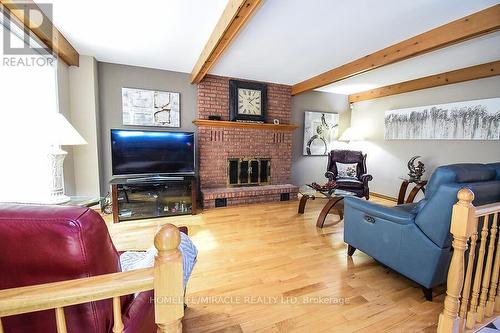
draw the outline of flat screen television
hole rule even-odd
[[[195,172],[195,158],[194,133],[187,132],[152,131],[111,129],[111,136],[112,158],[112,172],[114,176],[139,175],[193,175]]]

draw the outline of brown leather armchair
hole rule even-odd
[[[367,175],[366,160],[367,155],[362,153],[361,151],[343,150],[332,150],[328,155],[328,160],[327,171],[324,176],[330,180],[335,180],[337,184],[337,188],[355,193],[359,197],[364,197],[369,200],[369,189],[368,182],[373,179],[372,175],[368,174]],[[356,175],[355,178],[342,178],[338,177],[338,172],[336,162],[341,163],[348,164],[357,163]]]
[[[113,244],[104,221],[96,212],[88,208],[57,206],[44,206],[0,204],[0,268],[2,272],[0,279],[0,290],[98,276],[105,274],[120,272],[119,254]],[[64,307],[65,319],[68,333],[113,333],[113,299],[107,299]],[[122,318],[125,333],[156,333],[154,302],[151,302],[152,291],[141,292],[135,299],[132,295],[121,297]],[[0,318],[5,333],[53,333],[57,332],[53,309]]]

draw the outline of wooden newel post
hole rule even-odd
[[[474,196],[473,192],[468,189],[461,189],[458,193],[457,197],[459,201],[453,206],[451,226],[450,232],[452,233],[453,237],[452,245],[454,250],[447,277],[447,288],[443,312],[439,315],[438,333],[457,332],[459,331],[460,322],[458,316],[460,304],[460,297],[464,281],[464,262],[465,264],[464,254],[467,249],[467,241],[473,231],[474,221],[475,215],[472,203]]]
[[[158,327],[157,333],[182,333],[182,325],[181,320],[184,314],[183,267],[182,256],[178,248],[180,241],[180,234],[178,229],[172,224],[165,224],[155,236],[154,243],[158,253],[155,258],[154,271],[154,283],[155,321]]]

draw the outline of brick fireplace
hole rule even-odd
[[[221,205],[230,205],[281,200],[296,199],[298,190],[296,186],[289,184],[291,175],[292,131],[295,127],[290,125],[291,111],[291,87],[286,85],[268,84],[268,108],[266,124],[228,122],[229,116],[229,78],[209,75],[198,86],[198,118],[195,122],[198,128],[198,144],[200,157],[199,170],[201,191],[205,208],[215,207],[217,202]],[[263,167],[261,163],[267,163],[268,179],[257,184],[250,178],[248,184],[230,184],[229,169],[231,161],[249,161],[248,167],[254,166],[256,171]],[[210,115],[220,115],[224,121],[208,121]],[[272,125],[274,119],[278,119],[281,125]],[[258,165],[251,161],[258,161]]]

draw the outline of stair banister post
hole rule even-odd
[[[182,333],[182,325],[181,320],[184,314],[184,297],[182,256],[178,248],[180,241],[180,232],[173,224],[166,224],[159,230],[154,239],[154,243],[158,253],[155,258],[154,271],[154,291],[155,313],[155,321],[158,327],[157,333]]]
[[[498,280],[500,263],[499,259],[500,257],[498,242],[496,237],[498,225],[498,213],[493,214],[493,223],[492,221],[489,237],[489,243],[485,277],[483,279],[483,289],[481,302],[483,307],[484,315],[488,317],[492,316],[494,311],[494,300],[495,298]],[[489,279],[485,279],[488,274]]]
[[[495,311],[495,305],[499,298],[498,291],[497,289],[499,280],[500,268],[500,235],[499,233],[496,243],[496,251],[495,260],[493,265],[491,283],[488,300],[486,306],[486,315],[489,317],[493,315]]]
[[[447,288],[443,312],[439,315],[438,333],[458,332],[460,323],[458,315],[460,304],[460,297],[464,281],[464,266],[465,261],[464,254],[467,249],[467,241],[473,232],[474,228],[475,211],[472,202],[474,199],[474,194],[470,189],[462,188],[457,195],[458,201],[453,207],[451,225],[450,231],[453,236],[452,246],[454,250],[448,273],[447,282]]]

